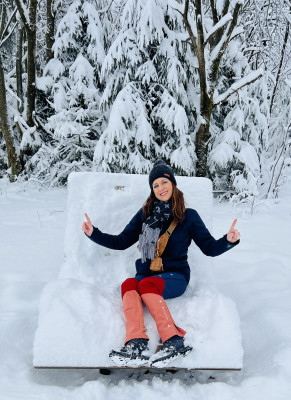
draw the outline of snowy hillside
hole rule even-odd
[[[39,298],[45,285],[58,277],[59,269],[63,260],[66,193],[65,189],[46,190],[12,184],[2,180],[0,184],[0,237],[1,241],[0,256],[1,279],[0,288],[0,399],[5,400],[18,398],[52,400],[59,399],[82,400],[143,398],[173,400],[177,398],[207,400],[224,399],[289,400],[291,391],[291,324],[290,320],[291,302],[291,271],[290,267],[291,253],[290,245],[291,229],[291,180],[285,187],[280,195],[280,200],[270,208],[258,207],[254,215],[241,219],[229,205],[214,203],[214,237],[222,236],[231,224],[233,217],[238,216],[238,227],[241,233],[241,243],[236,249],[214,259],[213,274],[220,292],[234,300],[240,314],[243,344],[245,353],[243,370],[238,372],[214,374],[215,380],[201,372],[156,373],[117,371],[106,377],[95,370],[34,370],[32,366],[32,351],[34,335],[37,325]]]

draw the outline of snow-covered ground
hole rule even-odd
[[[62,261],[65,223],[66,189],[46,190],[12,184],[0,180],[0,268],[1,272],[0,291],[0,400],[20,398],[25,399],[127,399],[132,397],[142,399],[173,399],[179,397],[187,399],[254,399],[259,400],[280,399],[289,400],[291,391],[291,250],[290,242],[291,232],[291,179],[281,192],[279,202],[271,208],[257,207],[255,215],[239,219],[237,225],[241,233],[241,243],[236,249],[214,259],[213,273],[220,291],[235,301],[240,315],[245,358],[243,371],[239,372],[215,374],[215,379],[209,379],[209,374],[199,372],[155,373],[115,371],[109,376],[100,375],[98,370],[34,370],[32,366],[32,350],[34,335],[37,325],[39,297],[46,283],[57,278]],[[224,234],[232,218],[236,216],[235,212],[229,205],[214,203],[214,235],[218,237]]]

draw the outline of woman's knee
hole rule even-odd
[[[164,278],[156,277],[147,277],[149,278],[145,278],[138,283],[138,290],[141,295],[148,293],[153,293],[162,296],[165,287],[165,283],[163,279]]]
[[[134,290],[138,292],[138,287],[139,281],[134,278],[128,278],[123,282],[121,286],[121,291],[122,297],[123,299],[124,294],[129,291],[132,290]]]

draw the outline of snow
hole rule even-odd
[[[152,61],[151,60],[147,60],[147,61],[137,68],[137,70],[135,74],[135,78],[138,79],[140,79],[144,85],[149,84],[151,80],[156,81],[158,80],[158,77],[156,69]]]
[[[57,60],[63,54],[64,49],[71,48],[78,48],[78,33],[80,37],[83,30],[82,27],[82,22],[80,18],[81,17],[79,9],[80,9],[81,3],[79,0],[75,0],[69,7],[66,14],[58,25],[57,30],[55,36],[55,41],[53,45],[54,56]]]
[[[44,69],[44,77],[40,77],[42,78],[47,77],[51,77],[55,80],[62,74],[64,73],[65,69],[65,67],[59,59],[53,58],[47,63],[45,68]]]
[[[234,156],[234,152],[231,146],[226,142],[222,142],[216,146],[210,153],[211,160],[210,165],[211,170],[213,171],[217,168],[217,164],[221,165],[222,167],[226,167],[229,162],[231,162]]]
[[[218,104],[223,101],[232,94],[234,93],[240,88],[246,85],[250,82],[252,82],[264,75],[264,72],[262,68],[259,68],[258,70],[250,72],[248,75],[240,79],[236,82],[230,86],[230,87],[226,92],[214,97],[214,104]]]
[[[142,18],[139,18],[137,22],[138,42],[139,48],[142,49],[146,48],[151,43],[157,42],[161,42],[164,36],[163,30],[165,25],[164,15],[164,11],[161,6],[162,2],[159,0],[149,0],[146,2],[140,2],[143,3],[143,7],[141,15]]]
[[[231,14],[232,13],[228,13],[222,17],[218,22],[217,24],[216,24],[208,31],[206,37],[205,35],[204,43],[206,43],[211,35],[215,33],[218,29],[222,28],[225,24],[232,20],[233,18]]]
[[[57,278],[63,255],[63,246],[66,200],[67,194],[65,189],[38,190],[30,185],[10,184],[3,180],[0,181],[0,219],[1,223],[0,238],[1,242],[0,255],[1,280],[0,285],[0,386],[1,400],[8,400],[18,398],[87,400],[140,398],[172,400],[178,398],[212,400],[216,399],[257,400],[289,400],[291,390],[291,323],[290,319],[291,303],[290,241],[291,231],[291,178],[281,193],[278,201],[270,209],[257,207],[254,216],[243,219],[227,204],[214,203],[214,236],[220,237],[231,224],[233,217],[239,216],[237,225],[242,235],[241,243],[236,249],[214,259],[214,266],[210,268],[220,292],[235,301],[240,316],[244,351],[244,367],[242,371],[229,373],[205,372],[153,373],[126,371],[114,371],[108,376],[102,376],[97,370],[34,370],[32,366],[32,346],[37,323],[39,299],[45,285]],[[212,375],[217,379],[207,379]]]
[[[159,104],[155,112],[156,117],[161,120],[166,128],[171,132],[176,132],[181,135],[185,135],[188,131],[188,123],[185,111],[183,107],[179,105],[175,98],[165,89],[161,96],[160,104]]]
[[[140,255],[135,245],[126,251],[119,252],[98,246],[86,238],[80,228],[86,211],[93,223],[106,233],[119,234],[141,206],[149,194],[148,175],[141,175],[94,173],[72,173],[69,178],[64,260],[59,276],[60,279],[47,285],[41,298],[39,325],[36,334],[34,346],[34,366],[111,366],[108,354],[112,348],[124,345],[125,333],[120,288],[121,283],[127,278],[135,275],[134,262]],[[193,246],[188,258],[192,269],[192,278],[185,295],[177,299],[167,301],[177,324],[187,331],[187,340],[196,350],[182,360],[178,360],[172,365],[185,368],[241,368],[243,355],[238,315],[234,304],[217,291],[209,272],[213,260],[205,256]],[[178,185],[184,193],[188,207],[196,208],[211,229],[212,206],[211,182],[204,178],[194,178],[178,177]],[[154,321],[145,309],[145,322],[149,339],[150,352],[154,353],[159,340]]]
[[[88,23],[87,32],[90,38],[90,43],[87,50],[87,53],[90,59],[95,61],[100,64],[101,64],[105,56],[104,43],[104,38],[102,34],[102,22],[100,21],[99,14],[95,7],[91,4],[86,1],[83,5],[83,10],[84,14],[88,19]]]
[[[106,42],[106,53],[100,71],[100,78],[102,82],[100,108],[104,112],[102,125],[96,126],[100,139],[96,145],[94,157],[94,170],[106,172],[148,173],[148,160],[161,157],[170,160],[172,152],[176,151],[175,161],[180,172],[189,175],[189,159],[192,165],[191,176],[195,162],[194,134],[186,138],[194,128],[194,122],[189,103],[190,90],[188,90],[196,73],[196,59],[190,47],[185,45],[188,35],[183,24],[182,16],[172,8],[174,2],[169,3],[162,0],[128,0],[119,8],[116,1],[111,5],[118,8],[116,26],[108,20],[108,28],[103,31]],[[182,142],[186,142],[187,158],[184,164],[179,147],[184,146]],[[192,94],[199,104],[198,94]],[[110,0],[107,7],[111,7]]]

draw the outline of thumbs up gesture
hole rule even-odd
[[[230,229],[227,234],[227,240],[232,243],[234,243],[240,238],[240,234],[238,230],[234,228],[237,222],[237,219],[235,219],[232,224]]]
[[[93,230],[93,226],[89,217],[85,212],[85,216],[87,221],[83,222],[82,227],[83,232],[88,236],[90,237],[92,234]]]

